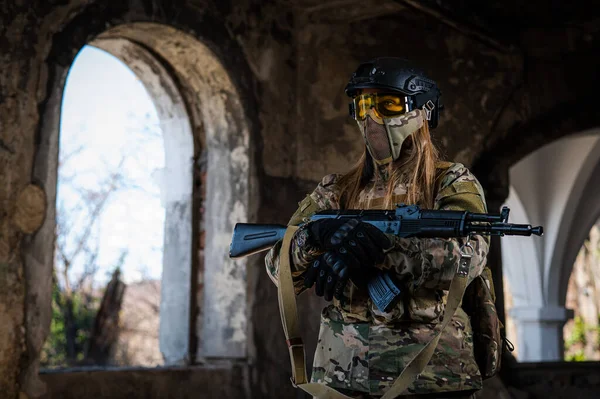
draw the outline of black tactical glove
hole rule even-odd
[[[324,297],[325,300],[330,301],[334,298],[342,301],[344,289],[349,280],[348,269],[339,258],[335,256],[335,253],[330,251],[325,253],[312,263],[305,275],[304,284],[306,288],[311,288],[316,282],[315,291],[316,295]]]
[[[331,300],[332,295],[341,300],[344,288],[350,278],[357,285],[365,284],[371,268],[385,259],[384,250],[389,248],[393,244],[386,235],[372,225],[353,219],[344,221],[337,219],[325,219],[312,222],[309,228],[312,239],[323,249],[327,252],[311,265],[305,276],[305,286],[309,288],[316,283],[315,293],[319,296],[325,296],[325,300]]]
[[[338,230],[347,223],[347,220],[335,219],[322,219],[311,222],[308,226],[308,230],[313,243],[322,250],[326,250],[332,248],[333,244],[331,243],[331,239]]]
[[[361,222],[355,219],[346,220],[334,219],[324,219],[312,222],[309,227],[310,233],[313,240],[325,251],[334,251],[337,256],[345,264],[352,269],[357,269],[363,267],[372,267],[373,265],[381,263],[384,259],[384,250],[390,248],[392,244],[390,240],[385,234],[369,223]]]

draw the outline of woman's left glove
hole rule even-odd
[[[334,261],[332,257],[333,252],[326,252],[311,264],[305,275],[304,284],[306,288],[310,288],[315,284],[315,293],[317,296],[324,297],[324,300],[331,301],[334,297],[341,300],[345,287],[348,282],[348,277],[343,272],[341,276],[334,272],[330,264],[334,264]]]

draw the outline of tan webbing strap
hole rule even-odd
[[[292,237],[298,228],[295,226],[289,226],[285,233],[280,254],[278,294],[280,314],[284,331],[290,354],[292,369],[293,381],[296,385],[306,383],[307,379],[305,365],[305,356],[303,343],[299,333],[296,303],[289,258]]]
[[[296,300],[292,277],[289,257],[292,238],[298,227],[289,225],[282,242],[282,247],[280,253],[279,276],[278,293],[280,313],[284,332],[288,345],[292,370],[292,381],[294,385],[302,389],[308,393],[320,399],[353,399],[333,389],[323,384],[313,383],[308,383],[305,362],[305,354],[303,342],[300,336],[300,331],[298,322]]]
[[[468,278],[468,274],[456,272],[450,285],[443,319],[433,339],[426,345],[421,350],[405,368],[389,390],[383,395],[381,399],[391,399],[401,395],[408,386],[414,381],[427,365],[433,355],[443,331],[449,323],[459,306],[467,286]]]

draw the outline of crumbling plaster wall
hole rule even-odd
[[[360,9],[344,9],[345,21],[335,9],[297,9],[284,2],[190,0],[186,1],[132,0],[128,2],[85,1],[42,2],[2,2],[0,33],[0,195],[0,392],[13,399],[21,389],[31,397],[40,392],[35,358],[48,331],[53,236],[54,200],[49,200],[43,228],[33,235],[31,226],[40,213],[39,199],[24,203],[16,213],[20,192],[34,181],[52,182],[53,169],[38,167],[37,155],[48,143],[39,135],[42,112],[47,123],[55,123],[66,72],[79,48],[112,26],[137,21],[166,23],[198,38],[220,58],[238,89],[250,128],[255,183],[250,189],[257,206],[248,213],[249,221],[285,222],[303,196],[326,173],[343,172],[358,155],[362,147],[355,125],[347,116],[347,101],[343,89],[349,76],[359,61],[373,56],[396,55],[410,57],[436,78],[443,91],[446,106],[441,125],[433,134],[444,156],[472,166],[494,200],[503,200],[508,166],[531,150],[551,140],[599,122],[590,94],[597,90],[597,38],[558,30],[549,38],[543,30],[529,32],[523,39],[526,52],[500,53],[462,35],[430,17],[394,6],[376,8],[381,14],[394,11],[393,15],[371,15],[371,19],[362,19]],[[275,289],[265,276],[259,255],[248,261],[249,307],[250,370],[248,386],[255,397],[291,397],[297,393],[289,384],[289,362],[279,319]],[[321,301],[307,293],[299,299],[309,358],[315,345]],[[572,112],[564,112],[566,104],[572,104],[574,99],[582,100]],[[181,87],[182,94],[189,100],[196,94],[189,88]],[[53,184],[43,187],[48,198],[55,198]],[[25,254],[28,245],[37,245],[36,251]],[[203,137],[194,137],[201,149]],[[193,123],[203,119],[192,114]],[[201,124],[191,128],[202,132]],[[513,149],[520,139],[524,144]]]
[[[43,266],[44,254],[33,252],[28,256],[23,253],[24,249],[35,244],[36,238],[28,235],[36,231],[39,225],[29,231],[24,231],[21,224],[15,217],[19,202],[19,193],[33,182],[34,157],[39,145],[45,145],[36,140],[40,121],[39,104],[47,99],[46,87],[48,70],[43,61],[50,48],[48,35],[53,29],[53,20],[63,20],[77,7],[71,6],[29,8],[26,3],[2,2],[0,19],[2,51],[0,57],[3,72],[0,76],[0,213],[0,320],[0,391],[9,398],[18,397],[20,377],[31,376],[33,391],[40,388],[28,367],[27,352],[39,349],[48,329],[49,315],[48,299],[42,294],[49,291],[51,275],[39,272]],[[53,237],[51,233],[44,236],[45,248],[52,251]],[[54,219],[54,210],[48,207],[49,211],[42,220]],[[29,214],[36,212],[35,206],[29,206],[24,213]],[[52,188],[46,194],[54,194]],[[48,20],[36,16],[44,15]],[[25,262],[32,268],[26,269]]]

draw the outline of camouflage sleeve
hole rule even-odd
[[[287,225],[300,225],[309,217],[317,211],[328,209],[340,209],[339,201],[335,183],[336,183],[340,176],[335,174],[325,176],[312,193],[308,195],[299,203],[299,207],[293,215]],[[292,274],[295,290],[297,295],[304,291],[303,278],[305,272],[307,268],[321,253],[319,249],[312,245],[306,228],[302,225],[293,237],[291,245]],[[279,255],[283,241],[278,241],[274,247],[270,249],[266,256],[265,261],[266,268],[269,275],[274,284],[278,285],[279,259]]]
[[[420,288],[437,289],[447,290],[456,270],[460,256],[460,249],[465,243],[466,239],[406,238],[393,237],[395,245],[387,255],[381,268],[395,271],[398,278],[413,292]],[[464,210],[472,212],[487,212],[483,190],[476,178],[469,171],[466,167],[460,164],[453,164],[441,178],[435,202],[435,209],[448,210]],[[469,282],[482,273],[486,263],[486,258],[489,247],[489,238],[477,235],[473,237],[472,244],[474,251],[471,261],[469,276]]]

